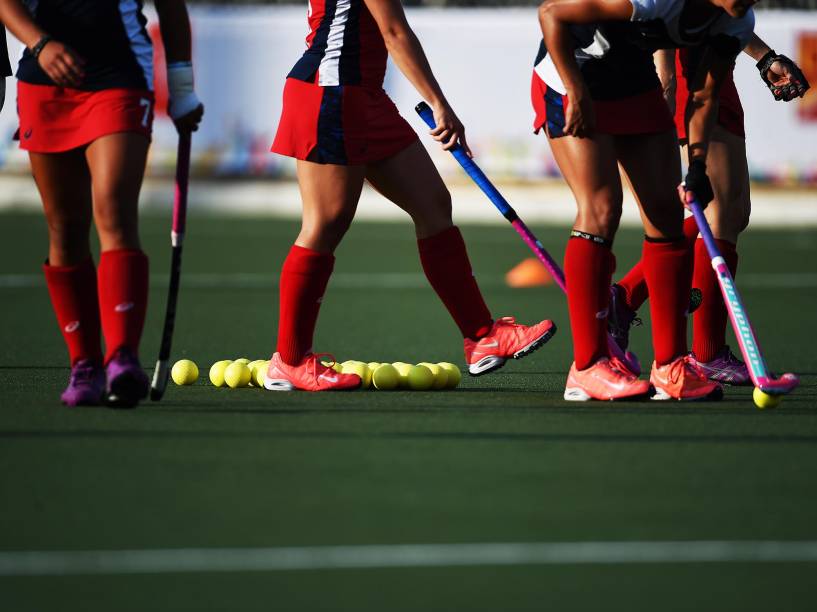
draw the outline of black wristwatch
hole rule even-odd
[[[33,58],[37,59],[43,49],[52,39],[50,35],[44,35],[31,49],[30,47],[30,52]]]

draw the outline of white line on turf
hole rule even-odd
[[[344,289],[412,289],[429,287],[426,278],[420,273],[341,273],[334,273],[330,282],[332,287]],[[222,288],[245,289],[261,289],[278,287],[278,274],[244,273],[183,273],[182,278],[183,287],[191,289],[218,289]],[[743,273],[738,276],[737,283],[739,288],[758,289],[817,288],[817,273]],[[41,274],[0,274],[0,290],[19,289],[45,286]],[[505,286],[502,277],[482,274],[479,278],[480,285],[487,287],[496,287]],[[151,275],[151,283],[158,286],[167,286],[169,275]]]
[[[519,565],[553,564],[558,565],[592,564],[817,562],[817,541],[672,541],[634,542],[493,543],[439,544],[217,549],[208,548],[90,551],[0,551],[0,576],[48,576],[71,575],[314,570],[372,568]]]

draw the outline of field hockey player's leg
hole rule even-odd
[[[619,160],[628,178],[640,209],[645,231],[642,255],[642,264],[650,298],[654,359],[650,380],[655,390],[654,399],[670,399],[687,400],[715,398],[721,393],[720,385],[707,380],[693,358],[688,355],[686,333],[693,258],[689,243],[683,232],[683,209],[674,186],[680,183],[680,163],[675,131],[668,130],[660,133],[618,137],[616,142]]]
[[[707,156],[707,169],[710,176],[715,197],[706,208],[705,213],[720,251],[734,279],[738,264],[737,242],[739,234],[748,226],[750,210],[750,189],[744,139],[720,126],[716,126]],[[726,342],[726,331],[728,324],[728,316],[719,284],[703,240],[698,238],[694,246],[695,256],[693,285],[701,289],[703,297],[702,305],[693,318],[693,353],[699,365],[710,380],[733,385],[752,385],[746,364],[733,354]]]
[[[30,153],[32,171],[40,193],[48,226],[49,250],[43,269],[52,305],[69,354],[71,369],[68,386],[61,395],[61,401],[67,406],[98,405],[104,400],[105,380],[100,339],[100,318],[97,297],[96,269],[90,253],[89,233],[92,215],[90,180],[86,163],[81,150],[75,150],[64,153]]]
[[[453,225],[451,199],[450,195],[424,147],[417,141],[387,160],[371,164],[367,167],[367,179],[382,194],[407,212],[414,221],[421,263],[428,280],[459,328],[464,338],[464,351],[469,374],[477,376],[499,369],[510,358],[518,359],[530,354],[548,341],[557,329],[548,319],[531,326],[518,324],[513,317],[504,317],[494,320],[484,300],[472,270],[466,247],[459,229]]]
[[[565,273],[573,346],[573,359],[563,397],[569,401],[608,400],[629,398],[647,395],[649,384],[638,379],[622,362],[610,356],[607,338],[607,318],[610,282],[615,266],[612,244],[621,214],[622,194],[612,138],[601,133],[587,138],[560,137],[550,138],[551,149],[576,199],[578,210],[565,255]]]
[[[339,373],[321,363],[321,359],[313,351],[313,338],[322,300],[334,267],[334,251],[341,242],[353,220],[362,188],[364,171],[362,166],[348,166],[297,160],[297,171],[303,204],[302,227],[282,266],[279,287],[279,319],[276,351],[271,358],[264,385],[267,390],[288,391],[296,389],[311,391],[338,390],[357,388],[361,382],[359,376]]]
[[[138,201],[149,144],[148,138],[140,134],[126,132],[106,135],[90,143],[85,153],[90,171],[94,205],[94,221],[100,238],[101,252],[98,274],[98,295],[102,329],[106,347],[107,400],[109,405],[117,407],[133,407],[148,395],[149,379],[139,360],[139,346],[147,310],[149,265],[147,256],[141,249],[138,228]]]

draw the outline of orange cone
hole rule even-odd
[[[520,288],[551,285],[554,281],[547,269],[537,258],[526,258],[506,273],[505,279],[508,286],[515,288]]]

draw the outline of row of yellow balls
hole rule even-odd
[[[385,363],[349,360],[342,363],[323,362],[327,367],[331,367],[337,372],[360,375],[363,389],[373,387],[379,390],[392,390],[400,388],[414,390],[436,390],[457,388],[461,380],[461,372],[456,365],[446,362],[435,363],[423,362],[415,365],[403,362]],[[223,360],[215,362],[209,370],[209,381],[216,387],[226,386],[233,388],[252,386],[263,387],[264,378],[269,362],[262,359],[251,361],[245,357],[235,360]],[[198,380],[199,372],[197,365],[190,359],[176,361],[171,371],[171,377],[177,385],[192,385]]]

